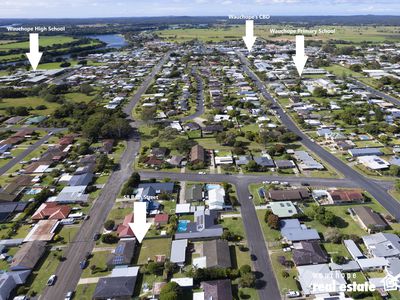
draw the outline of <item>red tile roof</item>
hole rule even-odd
[[[117,229],[118,236],[121,238],[126,237],[133,237],[135,236],[132,230],[129,225],[129,223],[132,223],[134,219],[134,217],[133,213],[126,215],[123,222],[123,223],[118,226]]]
[[[169,215],[167,214],[157,214],[156,216],[155,214],[154,222],[157,223],[167,223],[169,218]]]
[[[49,219],[58,220],[67,218],[71,210],[70,206],[64,205],[59,205],[56,203],[43,203],[33,215],[32,218],[34,220]]]

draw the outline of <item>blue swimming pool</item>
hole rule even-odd
[[[209,192],[209,190],[217,189],[221,187],[219,184],[208,184],[207,183],[206,188]]]
[[[179,220],[178,222],[177,231],[180,232],[185,232],[187,229],[187,224],[190,222],[187,220]]]

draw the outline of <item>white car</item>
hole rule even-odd
[[[290,291],[285,295],[289,298],[295,298],[300,296],[300,292],[296,291]]]
[[[48,280],[47,283],[48,286],[50,286],[54,285],[55,282],[57,277],[56,275],[51,275]]]
[[[64,300],[71,300],[73,295],[73,291],[70,291],[66,293]]]
[[[279,183],[279,181],[272,181],[271,183],[275,185],[278,185]]]

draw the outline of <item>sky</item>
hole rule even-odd
[[[102,17],[132,17],[155,16],[205,16],[254,15],[263,14],[272,16],[319,15],[364,15],[368,14],[383,15],[400,15],[400,0],[394,0],[269,0],[154,0],[140,1],[134,0],[1,0],[0,18],[79,18]]]

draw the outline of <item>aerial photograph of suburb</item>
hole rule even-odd
[[[0,0],[0,300],[380,300],[400,300],[400,0]]]

